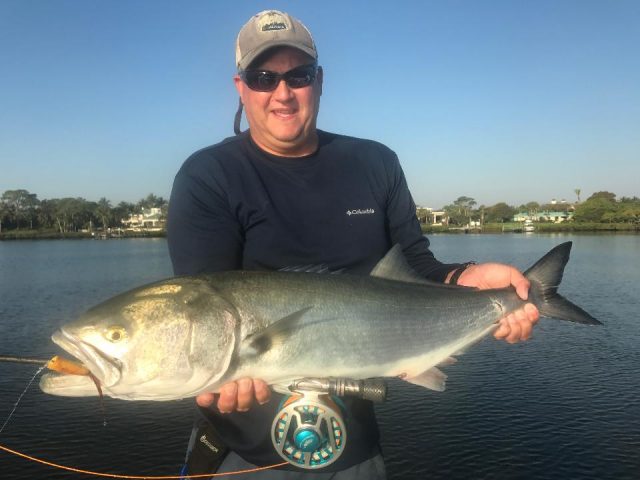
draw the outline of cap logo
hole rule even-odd
[[[259,14],[257,20],[257,24],[258,30],[264,32],[285,30],[289,30],[291,27],[288,19],[284,15],[279,12],[275,11],[266,11]]]
[[[287,28],[286,24],[282,22],[275,22],[267,24],[266,24],[262,26],[262,31],[263,31],[286,30]]]

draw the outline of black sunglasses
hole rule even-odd
[[[282,74],[266,70],[256,70],[252,69],[241,71],[239,76],[251,90],[262,92],[267,92],[275,90],[278,86],[281,80],[284,80],[289,88],[295,89],[309,86],[316,79],[318,68],[318,64],[312,64],[299,66]]]

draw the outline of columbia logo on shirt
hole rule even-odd
[[[355,215],[367,215],[374,214],[375,210],[371,208],[366,208],[368,209],[357,209],[347,210],[346,213],[348,216]]]

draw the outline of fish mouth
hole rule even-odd
[[[118,360],[106,354],[92,345],[65,331],[63,327],[52,335],[52,341],[68,353],[80,361],[102,385],[108,388],[118,383],[121,377],[121,362]],[[70,375],[63,374],[66,383],[70,383],[84,382],[84,380],[66,380]]]

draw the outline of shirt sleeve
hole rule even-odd
[[[241,265],[243,238],[241,226],[232,213],[224,185],[224,181],[212,172],[200,170],[187,161],[175,177],[170,200],[168,216],[167,234],[170,257],[173,265],[174,274],[178,275],[239,269]]]
[[[389,233],[392,245],[400,244],[408,262],[418,273],[431,280],[444,282],[448,273],[461,264],[446,264],[437,260],[429,248],[430,242],[422,232],[416,213],[416,207],[411,195],[403,172],[396,155],[393,153],[393,160],[389,167],[388,175],[390,188],[387,203],[387,213]]]

